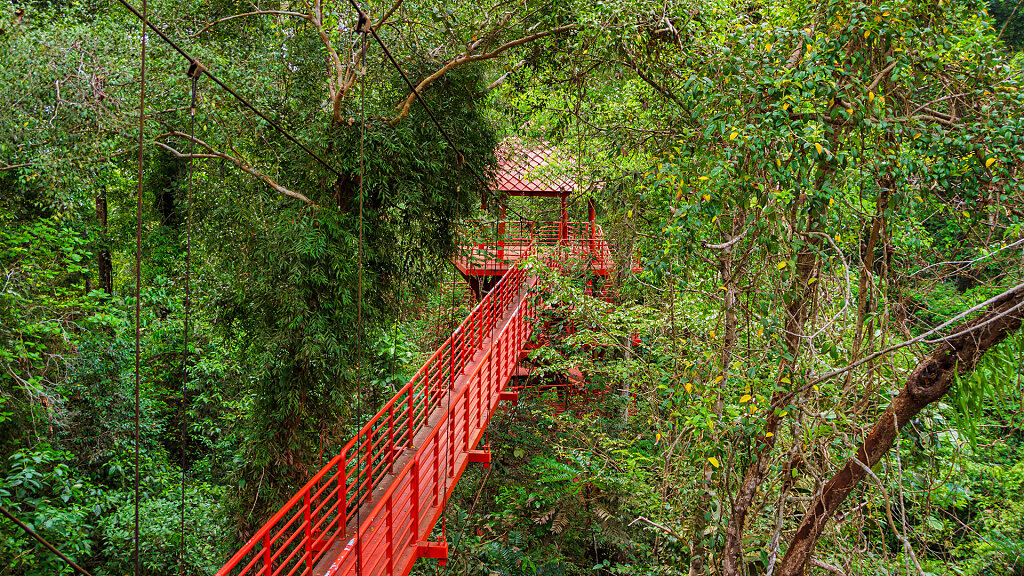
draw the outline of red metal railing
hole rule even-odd
[[[360,576],[407,574],[423,548],[418,545],[429,535],[467,462],[469,451],[476,446],[520,357],[522,347],[532,331],[533,307],[525,292],[533,282],[521,267],[514,265],[406,385],[373,416],[328,464],[263,525],[233,558],[218,571],[216,576],[286,576],[330,573],[357,574],[356,559],[361,558]],[[358,528],[354,521],[359,507],[364,507]]]
[[[527,250],[535,246],[549,265],[562,268],[569,267],[588,268],[596,274],[603,275],[609,274],[613,266],[610,247],[600,225],[592,225],[588,222],[530,222],[511,221],[498,223],[497,231],[492,227],[475,231],[475,235],[467,232],[464,237],[471,238],[475,236],[475,240],[456,261],[462,271],[471,275],[499,275],[511,264],[518,261]]]

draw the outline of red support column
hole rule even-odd
[[[392,475],[394,472],[394,456],[395,452],[394,435],[394,404],[389,405],[389,418],[388,431],[389,437],[388,444],[388,448],[389,470]]]
[[[559,240],[563,242],[568,239],[568,226],[567,219],[568,221],[567,206],[567,196],[563,195],[560,198],[561,204],[560,217]]]
[[[339,490],[341,494],[340,506],[338,511],[339,517],[339,523],[342,539],[346,536],[348,491],[347,482],[347,467],[348,457],[344,456],[338,460],[341,468],[340,475],[340,483]]]
[[[416,393],[415,395],[416,386],[414,385],[409,387],[407,426],[407,434],[408,448],[413,450],[413,443],[415,428],[415,409],[414,404]],[[417,380],[422,383],[423,377]]]
[[[497,233],[499,238],[498,243],[497,257],[501,262],[501,268],[504,269],[504,249],[505,241],[504,243],[505,225],[505,206],[501,206],[500,211],[500,215]]]
[[[592,259],[595,257],[595,239],[596,227],[595,223],[596,217],[596,211],[593,199],[588,199],[589,236],[589,247]]]
[[[263,549],[262,561],[263,559],[264,568],[263,573],[267,576],[271,576],[273,572],[272,554],[270,544],[270,530],[266,530],[262,539]]]
[[[418,452],[414,457],[412,468],[412,476],[410,480],[411,484],[412,494],[411,510],[412,516],[411,526],[412,534],[412,542],[417,542],[419,539],[420,513],[420,501],[421,473],[419,456]]]
[[[387,564],[388,568],[387,573],[389,576],[394,574],[394,567],[393,565],[395,553],[394,540],[394,532],[393,527],[394,523],[393,510],[393,497],[386,498],[387,520],[386,548]]]
[[[307,570],[311,571],[313,568],[312,562],[313,550],[312,542],[311,513],[311,506],[310,493],[307,489],[303,496],[303,512],[305,544],[306,560]]]

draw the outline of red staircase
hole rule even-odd
[[[406,575],[418,557],[447,557],[447,544],[427,540],[468,462],[489,460],[489,452],[475,450],[500,400],[515,400],[515,393],[503,391],[522,354],[523,346],[532,331],[533,305],[527,295],[534,282],[518,265],[512,267],[414,376],[341,450],[218,571],[216,576],[375,575]]]

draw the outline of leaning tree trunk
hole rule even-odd
[[[828,521],[843,502],[867,474],[867,470],[877,464],[890,450],[900,429],[925,407],[946,395],[953,385],[956,375],[965,375],[973,370],[985,352],[998,344],[1021,327],[1024,316],[1024,285],[1020,285],[1004,294],[990,305],[984,315],[954,331],[954,336],[947,339],[916,367],[907,380],[905,386],[878,420],[858,450],[856,458],[849,461],[827,483],[807,511],[779,567],[779,576],[798,576],[803,574],[818,539]]]

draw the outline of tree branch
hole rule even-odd
[[[955,377],[971,373],[986,352],[1020,329],[1024,316],[1019,310],[1024,304],[1024,285],[1019,285],[997,297],[988,305],[986,313],[956,330],[956,335],[942,340],[930,355],[920,362],[908,378],[904,387],[877,421],[855,454],[825,485],[806,512],[799,528],[793,537],[779,570],[779,576],[799,576],[803,574],[817,541],[828,522],[838,508],[883,457],[892,449],[900,429],[925,408],[945,396],[953,388]]]
[[[208,24],[194,34],[189,37],[194,38],[209,30],[216,25],[233,19],[257,15],[285,15],[298,17],[309,20],[310,15],[296,12],[279,10],[259,10],[250,12],[238,14],[218,19]]]
[[[466,52],[454,58],[437,71],[421,81],[413,92],[409,94],[401,104],[398,115],[389,122],[392,126],[396,125],[401,119],[408,115],[411,107],[418,95],[426,88],[442,77],[451,70],[464,64],[492,59],[510,49],[551,35],[556,34],[575,28],[576,24],[569,24],[526,36],[506,43],[489,52],[474,54]]]
[[[182,132],[174,131],[157,136],[157,138],[169,136],[173,136],[190,140],[209,151],[209,154],[185,154],[157,140],[156,144],[168,151],[177,158],[216,158],[228,161],[243,171],[261,180],[270,187],[279,193],[288,197],[299,200],[312,207],[316,207],[315,203],[303,194],[288,189],[282,186],[268,176],[258,171],[240,158],[219,151],[200,139],[192,137]]]

